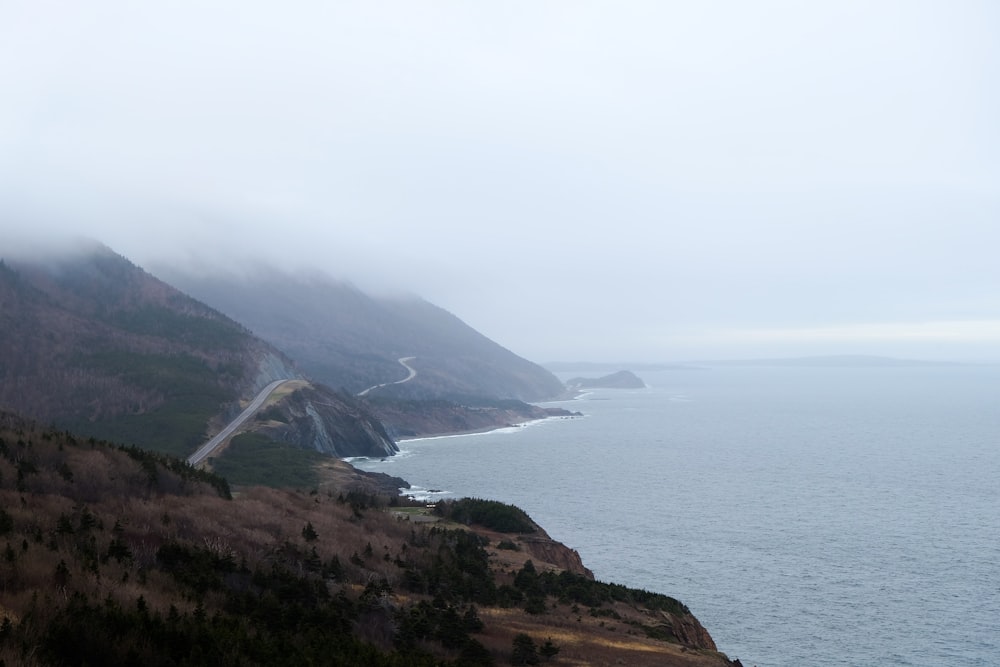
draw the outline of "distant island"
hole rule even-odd
[[[603,388],[624,389],[636,389],[645,388],[646,386],[642,379],[630,371],[626,370],[623,370],[604,376],[596,378],[588,378],[580,377],[569,379],[566,383],[568,388],[573,390]]]

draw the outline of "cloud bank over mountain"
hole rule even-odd
[[[104,0],[82,6],[55,2],[12,3],[0,28],[0,227],[4,249],[68,235],[94,236],[140,263],[240,267],[253,257],[289,268],[319,269],[375,289],[410,289],[463,318],[491,338],[534,360],[634,358],[655,359],[825,353],[868,353],[1000,360],[1000,272],[993,253],[1000,242],[999,48],[993,34],[1000,12],[993,3],[723,3],[531,3],[414,5],[406,2],[178,3],[159,6]]]

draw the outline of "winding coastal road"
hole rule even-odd
[[[265,387],[236,418],[189,457],[186,462],[195,467],[208,457],[231,436],[245,422],[256,413],[273,392],[286,383],[294,380],[276,380]],[[417,358],[412,356],[397,359],[399,363],[408,371],[408,376],[401,380],[374,385],[356,395],[365,397],[370,391],[386,386],[405,383],[416,377],[417,371],[407,363]]]
[[[397,384],[403,384],[413,379],[417,375],[417,371],[407,363],[417,358],[413,356],[406,357],[400,358],[397,361],[407,369],[409,373],[407,377],[401,380],[374,385],[357,394],[359,396],[366,396],[370,391],[387,386]]]
[[[293,380],[276,380],[265,387],[237,417],[187,459],[188,463],[193,466],[198,465],[206,458],[228,438],[248,419],[258,410],[274,391],[284,384]]]

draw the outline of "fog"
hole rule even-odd
[[[0,7],[0,230],[7,249],[80,235],[97,238],[143,266],[186,266],[225,270],[267,261],[291,270],[322,270],[375,290],[409,289],[456,314],[493,339],[532,360],[683,360],[857,353],[936,359],[1000,361],[1000,175],[1000,8],[993,2],[306,2],[15,2]]]

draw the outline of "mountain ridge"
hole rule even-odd
[[[414,357],[420,375],[412,382],[387,388],[392,396],[407,399],[453,399],[474,396],[531,401],[558,398],[563,392],[563,386],[552,374],[536,364],[522,358],[468,326],[452,313],[411,294],[375,298],[349,283],[322,275],[298,276],[271,268],[262,268],[245,277],[219,274],[202,276],[173,270],[164,272],[170,282],[239,321],[298,361],[301,367],[319,381],[354,392],[399,378],[398,358]]]
[[[122,442],[132,442],[182,457],[202,443],[211,429],[220,427],[241,411],[240,402],[273,380],[304,377],[289,357],[251,334],[246,327],[201,302],[181,292],[105,246],[88,242],[73,252],[66,251],[50,256],[2,258],[0,273],[0,406],[83,433]],[[341,418],[377,422],[362,404],[347,398],[352,413]],[[388,454],[385,437],[368,441],[367,448],[374,456]],[[325,396],[335,396],[330,389],[321,389]],[[338,417],[328,414],[332,428]]]

